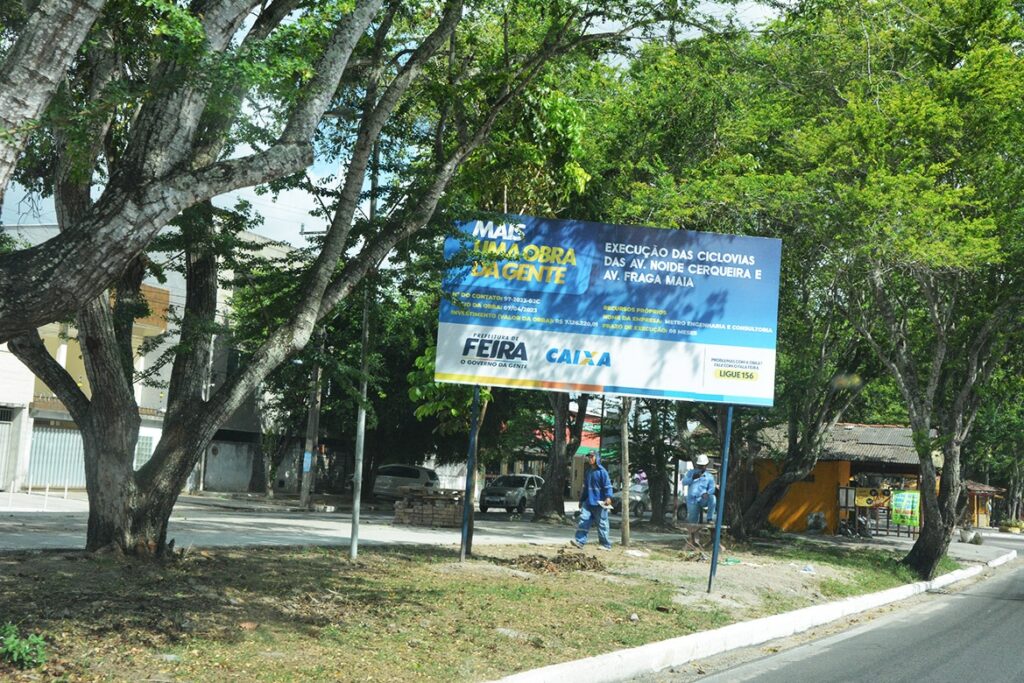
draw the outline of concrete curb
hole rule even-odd
[[[518,673],[501,679],[495,683],[538,683],[567,680],[585,680],[591,683],[613,682],[656,672],[733,649],[752,646],[783,637],[787,637],[842,618],[953,584],[981,573],[984,567],[977,565],[925,581],[870,594],[731,625],[710,631],[701,632],[637,647]],[[1011,551],[985,564],[991,568],[1016,559],[1016,551]]]

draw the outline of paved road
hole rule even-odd
[[[698,680],[702,683],[733,683],[747,681],[762,683],[796,683],[806,681],[828,681],[832,683],[917,683],[922,680],[931,683],[978,681],[993,683],[1024,681],[1024,659],[1021,655],[1020,635],[1024,630],[1024,564],[1018,561],[989,579],[978,582],[959,592],[954,588],[932,594],[894,612],[842,633],[807,643],[768,657],[757,656],[773,644],[768,643],[750,651],[751,661],[705,676],[696,676],[689,666],[678,674],[664,672],[638,680],[661,683],[677,683]],[[1024,540],[995,534],[986,544],[1020,550]]]
[[[193,545],[197,547],[265,545],[350,545],[351,515],[347,513],[313,513],[276,510],[252,512],[240,504],[237,510],[211,507],[210,502],[184,496],[176,506],[169,523],[168,539],[174,538],[178,548]],[[54,496],[47,501],[45,513],[39,496],[14,495],[9,508],[6,494],[0,494],[0,550],[51,549],[79,549],[84,546],[87,518],[87,502]],[[501,544],[523,544],[558,545],[567,543],[572,534],[572,526],[547,525],[512,519],[502,512],[476,516],[474,545]],[[365,511],[361,514],[360,545],[460,545],[460,529],[433,529],[391,525],[391,511]],[[661,540],[671,537],[660,533],[632,533],[636,541]],[[612,538],[617,541],[617,531]]]

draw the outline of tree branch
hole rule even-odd
[[[90,401],[69,373],[47,351],[38,331],[34,330],[29,333],[12,339],[8,344],[9,350],[37,377],[50,388],[67,409],[76,423],[83,424],[87,417],[90,406]]]
[[[213,329],[215,324],[218,277],[217,259],[210,249],[210,242],[215,232],[213,207],[210,201],[189,210],[184,218],[187,223],[185,228],[190,236],[185,254],[186,266],[186,300],[181,325],[179,344],[181,348],[175,354],[168,391],[167,421],[172,421],[188,410],[192,410],[206,400],[206,391],[210,378],[209,368],[213,347]]]

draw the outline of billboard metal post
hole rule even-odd
[[[460,561],[465,561],[467,554],[471,554],[471,508],[473,501],[473,495],[475,487],[475,461],[476,443],[478,434],[480,405],[480,386],[475,384],[474,389],[471,413],[471,424],[467,460],[466,486],[463,504],[463,514],[460,553]]]
[[[719,497],[717,503],[716,519],[712,557],[707,592],[711,592],[716,571],[720,545],[721,532],[725,506],[726,490],[733,412],[733,406],[729,405],[727,409],[727,417],[723,448],[722,466]]]

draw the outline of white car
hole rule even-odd
[[[481,491],[479,506],[481,512],[485,513],[491,508],[504,508],[508,513],[517,512],[522,515],[528,507],[533,507],[535,496],[545,481],[537,475],[520,474],[518,475],[504,475],[499,477]]]
[[[378,470],[373,487],[374,497],[399,499],[403,496],[402,487],[439,488],[439,479],[434,470],[420,466],[392,464],[381,466]]]

